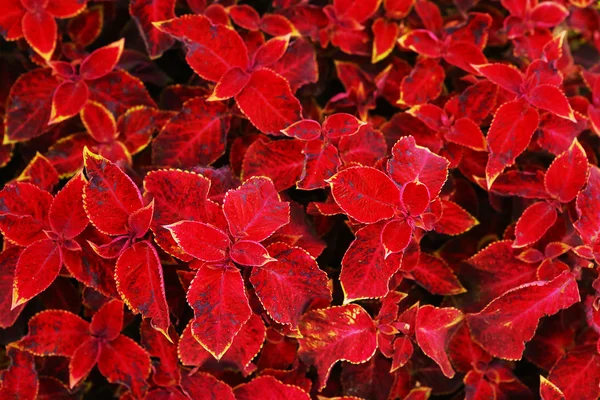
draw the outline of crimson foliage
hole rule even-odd
[[[0,268],[0,399],[112,398],[131,399],[407,399],[448,398],[487,399],[595,399],[600,397],[600,202],[600,12],[593,0],[283,0],[263,1],[153,0],[107,1],[65,0],[0,0],[0,117],[4,135],[0,150],[0,230],[3,239]]]

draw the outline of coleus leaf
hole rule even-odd
[[[280,131],[301,118],[302,108],[298,100],[291,91],[289,84],[284,78],[275,72],[266,68],[262,68],[252,73],[248,82],[242,91],[235,96],[236,103],[240,109],[248,118],[253,125],[262,132],[266,134],[278,135]]]
[[[289,222],[290,218],[290,207],[288,202],[282,202],[272,181],[264,177],[253,177],[244,182],[238,189],[228,191],[223,202],[223,209],[232,237],[260,242],[272,235],[275,231]]]
[[[250,280],[255,289],[256,293],[267,312],[276,322],[283,324],[288,324],[295,328],[303,313],[313,304],[329,304],[331,297],[327,275],[318,266],[315,259],[299,247],[292,247],[282,243],[275,243],[268,246],[269,254],[275,259],[261,267],[256,267],[252,269]]]
[[[534,133],[538,126],[539,120],[537,111],[531,107],[523,100],[515,100],[504,104],[498,108],[495,115],[487,135],[489,151],[489,158],[486,167],[486,181],[489,188],[504,169],[514,163],[516,158],[526,149]]]
[[[288,48],[290,37],[289,35],[275,37],[269,40],[259,47],[253,54],[251,63],[251,69],[256,70],[264,67],[268,67],[275,63],[284,55]]]
[[[194,319],[192,323],[192,334],[200,344],[218,360],[223,356],[244,324],[252,314],[246,294],[242,277],[238,269],[232,266],[214,266],[204,265],[199,268],[187,294],[188,303],[194,310]]]
[[[377,348],[375,324],[367,312],[359,305],[348,305],[312,311],[304,314],[300,322],[299,327],[302,337],[298,340],[300,345],[298,355],[302,361],[310,365],[315,365],[318,373],[318,386],[320,390],[325,387],[332,367],[337,361],[344,360],[354,363],[361,363],[367,361],[374,355]]]
[[[175,17],[175,0],[153,0],[149,1],[135,0],[129,3],[129,13],[136,24],[144,41],[146,48],[151,59],[158,58],[173,45],[174,39],[169,35],[156,28],[152,23],[167,20]]]
[[[595,346],[587,345],[583,345],[570,350],[566,355],[557,362],[551,370],[548,378],[563,394],[565,399],[592,397],[596,397],[600,395],[600,390],[598,384],[600,381],[600,357],[597,353]]]
[[[0,230],[5,238],[21,246],[26,246],[34,242],[45,238],[44,229],[47,229],[49,223],[48,219],[48,215],[53,199],[51,194],[29,183],[18,183],[7,185],[0,192]]]
[[[435,99],[441,94],[443,82],[445,78],[445,74],[444,70],[439,64],[437,60],[430,58],[419,58],[416,65],[409,75],[403,78],[400,87],[400,98],[397,104],[412,106],[426,103]]]
[[[348,303],[357,299],[384,297],[388,292],[389,281],[395,272],[400,268],[402,254],[390,254],[387,258],[385,249],[380,238],[384,224],[379,223],[364,227],[356,233],[356,239],[351,243],[342,260],[342,268],[339,279],[344,293],[344,302]]]
[[[81,62],[80,69],[80,76],[85,80],[95,80],[103,77],[110,73],[116,66],[123,52],[125,39],[121,39],[108,45],[98,48],[89,55]]]
[[[53,188],[59,181],[59,177],[57,171],[48,159],[37,152],[36,154],[31,160],[17,179],[20,182],[29,182],[44,190],[51,192]]]
[[[585,243],[592,244],[597,242],[600,235],[600,209],[597,205],[600,192],[600,168],[593,166],[590,168],[587,186],[578,194],[576,202],[577,213],[579,218],[574,225],[579,234]]]
[[[213,25],[204,15],[187,15],[166,21],[152,23],[156,28],[184,42],[187,46],[186,60],[193,70],[201,77],[212,82],[217,82],[230,68],[239,67],[246,71],[249,63],[248,52],[243,41],[237,32],[230,28],[223,25]]]
[[[158,358],[160,362],[153,365],[154,369],[153,381],[158,385],[165,387],[181,384],[181,373],[179,366],[177,351],[177,336],[172,330],[168,332],[172,342],[153,328],[148,319],[144,319],[140,325],[141,342],[142,346],[147,350],[150,356]]]
[[[228,400],[235,400],[236,398],[232,389],[225,383],[219,380],[210,374],[199,372],[200,373],[188,374],[184,374],[181,385],[183,390],[189,398],[210,398]]]
[[[327,186],[326,180],[330,178],[336,173],[338,168],[341,164],[336,146],[331,143],[317,139],[307,142],[303,151],[305,157],[305,161],[302,174],[297,184],[297,189],[310,190],[321,188]]]
[[[84,342],[80,344],[73,354],[69,363],[69,384],[70,388],[74,388],[80,381],[86,378],[96,364],[99,358],[101,350],[101,341],[94,337],[89,337]]]
[[[453,308],[437,308],[430,305],[426,305],[419,308],[417,314],[415,332],[417,343],[424,353],[435,361],[440,367],[443,373],[446,377],[451,378],[456,374],[448,358],[446,350],[449,340],[454,330],[464,317],[460,310]]]
[[[11,360],[10,366],[6,369],[0,372],[0,381],[2,384],[0,387],[0,397],[8,399],[13,398],[17,398],[25,400],[33,400],[37,398],[39,386],[38,374],[35,367],[35,360],[32,355],[24,351],[20,351],[14,348],[7,347],[7,355]]]
[[[310,83],[316,83],[318,79],[319,67],[318,69],[316,52],[313,45],[307,40],[302,38],[298,38],[289,45],[285,54],[274,64],[268,67],[283,77],[288,81],[292,91],[295,92],[299,88]]]
[[[540,319],[544,316],[553,314],[578,302],[580,298],[575,278],[570,271],[565,271],[553,280],[548,282],[539,281],[525,284],[507,292],[490,303],[479,313],[466,316],[473,338],[487,351],[494,356],[513,360],[520,359],[525,348],[525,342],[530,341],[534,334]]]
[[[399,205],[400,197],[399,189],[390,178],[380,171],[370,167],[350,167],[339,172],[329,180],[333,197],[338,205],[343,209],[346,214],[362,223],[373,223],[390,218],[394,215],[394,209]]]
[[[82,197],[86,181],[82,174],[78,174],[68,181],[62,190],[58,192],[51,205],[49,211],[49,224],[54,233],[65,239],[72,239],[79,235],[88,225],[89,221],[84,209]]]
[[[374,21],[371,29],[372,29],[374,37],[373,44],[373,48],[371,58],[371,62],[374,64],[384,59],[393,51],[400,29],[397,23],[384,19],[386,18],[379,18]]]
[[[140,192],[131,179],[117,166],[101,156],[96,155],[84,148],[84,162],[88,183],[84,190],[84,207],[91,223],[101,232],[111,235],[122,235],[128,233],[128,219],[131,214],[143,206]]]
[[[552,163],[548,169],[545,176],[544,182],[547,192],[553,197],[563,203],[567,203],[574,199],[580,191],[586,181],[588,168],[587,156],[583,148],[575,138],[570,147],[558,156]]]
[[[56,310],[46,310],[37,314],[29,320],[28,324],[29,328],[27,336],[15,343],[15,347],[39,356],[46,356],[55,355],[71,357],[79,345],[85,341],[89,336],[89,324],[85,321],[76,315],[66,311]]]
[[[540,375],[540,396],[542,400],[560,400],[565,398],[561,390],[550,381]]]
[[[152,326],[166,336],[170,324],[169,319],[169,311],[166,299],[162,266],[157,251],[149,242],[141,241],[126,249],[118,258],[115,269],[115,279],[119,293],[131,310],[135,313],[140,313],[145,317],[151,319]]]
[[[143,83],[137,78],[123,70],[117,69],[100,78],[87,82],[89,91],[89,98],[103,105],[116,116],[124,113],[129,109],[133,107],[140,106],[156,107],[156,105],[150,96]]]
[[[12,301],[12,290],[15,270],[21,251],[20,247],[15,247],[6,249],[0,253],[0,328],[4,329],[13,325],[24,307],[24,304],[11,309]]]
[[[97,141],[101,143],[110,143],[116,139],[118,135],[116,121],[110,111],[100,103],[92,101],[87,101],[81,111],[80,117],[88,133]]]
[[[441,200],[442,212],[441,218],[435,223],[434,230],[439,233],[450,235],[458,235],[468,231],[475,226],[479,224],[479,221],[457,204],[448,200]]]
[[[538,202],[527,208],[519,219],[516,225],[515,232],[516,238],[512,246],[516,248],[524,247],[537,241],[538,241],[555,222],[557,218],[557,212],[555,207],[545,202]]]
[[[237,386],[234,390],[235,398],[238,400],[251,400],[259,397],[268,400],[275,400],[283,398],[293,400],[306,400],[310,399],[309,394],[299,387],[294,385],[284,384],[271,376],[259,376],[247,383]]]
[[[113,299],[102,306],[93,316],[89,327],[90,331],[94,336],[111,341],[118,337],[123,327],[123,316],[124,318],[123,303],[119,300]]]
[[[230,243],[228,235],[219,229],[209,224],[193,221],[181,221],[174,224],[163,226],[170,231],[176,242],[185,253],[200,260],[208,262],[215,262],[225,260]]]
[[[135,341],[124,335],[119,335],[115,340],[103,342],[101,352],[98,361],[98,367],[101,373],[106,377],[109,382],[122,384],[130,389],[133,395],[141,399],[147,390],[148,384],[146,380],[150,373],[151,362],[148,353],[139,345]]]
[[[49,124],[55,124],[63,121],[79,113],[85,105],[89,97],[89,90],[88,86],[84,80],[72,81],[68,80],[61,83],[54,92],[52,99],[52,106],[50,116]]]
[[[231,260],[238,264],[245,266],[255,266],[259,267],[265,265],[265,264],[275,260],[275,259],[270,256],[268,250],[261,244],[257,242],[248,240],[241,240],[236,242],[231,246],[229,254]]]
[[[152,159],[154,164],[174,167],[187,168],[199,165],[210,165],[223,155],[230,123],[230,115],[227,107],[224,103],[216,102],[208,102],[200,98],[195,98],[185,102],[180,112],[168,121],[152,143]]]
[[[60,247],[53,240],[47,239],[42,239],[31,244],[23,251],[16,266],[13,287],[12,309],[26,302],[48,288],[52,282],[56,279],[62,265],[62,256]]]
[[[421,253],[416,267],[410,270],[410,274],[414,277],[415,281],[422,286],[429,292],[433,294],[444,295],[455,295],[466,292],[466,290],[454,274],[452,270],[443,259],[425,253]]]
[[[247,84],[250,79],[250,74],[239,67],[234,67],[225,72],[215,87],[213,92],[207,100],[208,101],[226,100],[239,94]]]

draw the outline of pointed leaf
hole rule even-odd
[[[503,172],[505,168],[512,165],[517,157],[526,149],[538,125],[539,120],[538,113],[523,100],[516,100],[504,104],[498,108],[487,135],[489,151],[489,158],[486,167],[486,177],[488,188],[492,186],[492,184],[499,174]]]
[[[78,346],[82,343],[90,336],[88,323],[76,315],[66,311],[56,310],[47,310],[39,313],[32,317],[28,322],[29,329],[27,335],[19,341],[15,343],[15,347],[39,356],[59,355],[60,356],[71,357],[76,350]]]
[[[82,197],[85,184],[85,179],[81,173],[69,180],[62,190],[58,192],[49,210],[49,223],[53,231],[62,238],[69,239],[73,239],[83,231],[89,222],[88,218],[84,210]]]
[[[102,306],[94,315],[90,324],[90,332],[97,337],[110,341],[116,339],[119,335],[123,327],[123,303],[119,300],[113,299]]]
[[[38,153],[34,157],[25,168],[21,174],[16,180],[20,182],[29,182],[42,189],[47,191],[52,192],[54,187],[59,181],[58,173],[50,161],[45,157]]]
[[[225,259],[230,244],[228,235],[212,225],[194,221],[181,221],[164,227],[171,232],[176,242],[185,253],[195,258],[208,262],[216,262]]]
[[[524,247],[537,241],[550,229],[557,219],[557,211],[553,206],[545,202],[539,202],[532,205],[525,210],[519,219],[516,225],[515,234],[516,238],[512,246],[516,248]]]
[[[344,113],[336,113],[326,118],[322,127],[323,135],[330,139],[334,139],[355,134],[361,126],[366,125],[352,115]]]
[[[283,324],[288,324],[295,328],[303,313],[314,303],[330,303],[331,297],[327,275],[320,269],[314,258],[299,247],[291,247],[282,243],[275,243],[268,247],[269,253],[275,260],[261,267],[253,267],[250,279],[263,306],[269,315],[277,322]]]
[[[110,143],[114,141],[118,135],[116,122],[111,112],[100,103],[92,101],[87,101],[87,102],[81,111],[81,119],[88,133],[97,141],[101,143]]]
[[[292,91],[294,92],[299,88],[307,84],[317,82],[319,73],[315,48],[310,41],[302,38],[297,38],[289,45],[287,50],[283,57],[274,64],[268,67],[286,79],[289,83]]]
[[[319,390],[325,387],[332,367],[338,361],[343,360],[355,363],[361,363],[367,361],[374,355],[377,348],[376,335],[376,326],[367,312],[358,305],[351,304],[343,306],[333,307],[321,310],[311,311],[303,316],[299,326],[302,337],[298,339],[300,346],[298,355],[302,361],[317,368]]]
[[[553,280],[548,282],[541,281],[525,284],[507,292],[490,303],[480,313],[467,315],[467,321],[474,339],[493,356],[514,360],[520,359],[525,348],[525,342],[531,340],[541,318],[547,315],[551,315],[580,301],[579,293],[575,279],[570,271],[566,271]]]
[[[589,244],[596,243],[600,235],[600,207],[598,207],[598,199],[600,195],[600,171],[599,167],[591,166],[587,186],[578,194],[576,204],[577,212],[579,219],[575,223],[575,227],[584,241]]]
[[[213,376],[207,373],[195,373],[190,375],[184,374],[182,381],[182,388],[189,398],[205,399],[236,400],[233,390],[225,383],[219,380]]]
[[[87,81],[89,92],[89,98],[104,105],[113,115],[117,116],[122,114],[132,107],[141,106],[156,107],[156,105],[150,96],[142,81],[121,69],[117,69],[100,78],[92,81]]]
[[[223,356],[244,324],[252,315],[241,274],[238,269],[223,266],[211,267],[204,265],[198,271],[187,293],[187,301],[194,310],[194,319],[192,323],[192,332],[197,341],[218,360]]]
[[[80,74],[83,79],[88,80],[94,80],[104,77],[114,69],[122,55],[124,47],[124,38],[108,45],[99,48],[93,52],[83,60],[80,66]]]
[[[186,43],[188,48],[186,58],[189,65],[200,77],[216,83],[230,68],[237,67],[247,70],[249,62],[247,49],[238,33],[232,29],[223,25],[213,25],[204,15],[186,15],[181,17],[162,22],[154,23],[155,27]]]
[[[305,157],[305,161],[302,174],[296,185],[298,189],[305,190],[311,190],[326,187],[328,182],[325,182],[337,172],[338,168],[341,164],[336,146],[331,143],[317,139],[307,142],[303,151]]]
[[[600,358],[594,346],[588,346],[575,347],[556,363],[550,372],[548,378],[562,393],[566,399],[589,398],[594,398],[600,396]]]
[[[380,223],[367,226],[361,229],[356,233],[356,237],[347,250],[342,260],[342,268],[339,279],[344,293],[344,302],[348,303],[355,300],[370,298],[384,297],[389,291],[388,285],[391,277],[400,267],[402,254],[390,254],[386,259],[386,251],[382,243],[381,234],[384,224]]]
[[[561,390],[557,387],[551,382],[542,376],[540,374],[540,396],[542,400],[560,400],[565,399],[564,395]]]
[[[56,47],[57,33],[57,25],[53,16],[47,10],[41,9],[34,12],[26,12],[21,22],[24,36],[26,41],[33,49],[37,53],[45,60],[50,60]]]
[[[544,181],[547,192],[554,198],[563,203],[567,203],[575,198],[582,188],[586,181],[588,166],[587,156],[583,148],[575,138],[569,148],[559,155],[551,164],[546,173]]]
[[[417,283],[422,286],[428,291],[433,294],[442,295],[455,295],[466,292],[466,290],[454,274],[452,270],[443,259],[425,253],[421,253],[417,266],[409,271]]]
[[[142,238],[147,232],[150,227],[153,218],[154,210],[154,201],[151,201],[149,204],[135,211],[129,216],[128,221],[128,225],[134,235],[135,238]]]
[[[247,84],[250,79],[250,74],[238,67],[233,67],[222,76],[215,87],[213,92],[207,100],[208,101],[226,100],[239,94]]]
[[[33,298],[49,287],[52,282],[56,279],[62,265],[62,257],[60,247],[53,241],[49,239],[44,239],[35,242],[28,246],[21,254],[16,266],[13,287],[12,308],[13,308]]]
[[[251,63],[252,69],[257,70],[257,69],[270,66],[279,60],[286,53],[288,46],[290,37],[287,35],[275,37],[269,40],[259,47],[253,54]]]
[[[146,48],[151,59],[154,59],[159,57],[174,44],[174,39],[169,35],[156,28],[152,23],[155,22],[167,20],[175,17],[175,0],[134,0],[129,3],[129,13],[136,24],[144,41]]]
[[[439,308],[427,305],[419,308],[416,319],[415,335],[419,346],[425,354],[434,360],[440,367],[443,373],[446,377],[451,379],[456,374],[448,358],[446,350],[450,337],[454,330],[464,317],[460,310],[453,308]]]
[[[138,398],[143,398],[148,386],[147,379],[150,373],[151,364],[149,354],[133,340],[123,335],[119,335],[115,340],[103,342],[98,364],[100,372],[106,377],[109,382],[121,384],[129,388],[134,396]]]
[[[393,219],[385,224],[385,225],[381,231],[381,243],[385,251],[385,255],[386,259],[389,254],[402,252],[408,245],[412,237],[413,229],[407,222],[406,220],[398,219]]]
[[[487,143],[479,126],[469,118],[461,118],[456,120],[452,128],[445,135],[446,140],[467,147],[476,151],[487,151]]]
[[[489,80],[504,89],[512,93],[520,93],[520,87],[524,80],[523,74],[514,66],[506,64],[485,64],[483,65],[476,65],[475,67],[479,73],[486,77]]]
[[[101,156],[93,154],[88,149],[84,154],[85,169],[88,180],[88,184],[84,187],[84,206],[91,223],[101,232],[111,235],[120,235],[128,233],[128,219],[131,214],[143,206],[140,192],[132,180],[117,166]]]
[[[11,359],[11,365],[0,373],[0,381],[2,384],[0,387],[0,398],[6,399],[35,400],[37,397],[39,385],[38,376],[35,366],[35,359],[31,354],[17,350],[7,346],[7,354]]]
[[[446,200],[441,200],[442,210],[442,217],[435,223],[434,230],[439,233],[450,235],[458,235],[468,231],[475,226],[479,224],[479,221],[454,202]]]
[[[271,70],[264,68],[253,72],[246,86],[235,98],[237,105],[255,127],[265,134],[277,135],[283,129],[302,118],[301,114],[302,108],[298,100],[291,91],[289,84],[282,76]]]
[[[442,45],[433,32],[423,29],[416,29],[404,35],[400,38],[398,40],[399,45],[405,49],[409,49],[419,54],[432,58],[439,58],[442,54]]]
[[[177,351],[177,334],[172,331],[168,332],[170,337],[175,343],[171,342],[167,337],[151,327],[148,319],[144,319],[141,324],[140,330],[142,346],[147,350],[150,356],[158,358],[160,362],[154,365],[154,371],[153,380],[157,385],[165,387],[179,385],[181,381],[181,373],[179,366]]]
[[[100,355],[101,345],[100,340],[94,337],[90,337],[82,343],[73,354],[69,364],[69,387],[73,388],[82,380],[86,378],[96,364]]]
[[[233,244],[231,247],[229,255],[235,263],[245,266],[262,266],[267,263],[274,260],[274,259],[270,257],[269,253],[265,247],[258,242],[245,240],[240,240]]]
[[[377,18],[372,25],[372,30],[374,37],[371,59],[372,65],[386,58],[394,49],[398,35],[400,31],[400,27],[395,23],[384,18]]]
[[[194,98],[184,103],[182,110],[167,122],[159,134],[152,143],[152,159],[154,164],[184,168],[200,165],[210,165],[225,153],[226,140],[229,129],[230,117],[227,106],[223,103],[217,102],[208,102],[200,98]]]
[[[346,214],[362,223],[373,223],[390,218],[394,215],[395,208],[399,206],[400,192],[390,178],[380,171],[370,167],[352,167],[340,171],[329,180],[333,196],[337,204],[343,209]]]
[[[420,58],[410,74],[402,78],[400,86],[400,98],[397,104],[412,106],[426,103],[435,99],[441,94],[443,82],[445,78],[444,68],[440,66],[438,60],[430,58]]]
[[[568,100],[562,91],[555,86],[547,84],[543,84],[537,86],[527,93],[527,100],[535,107],[548,111],[560,117],[571,120],[573,122],[577,122],[574,112],[569,103]]]
[[[5,250],[0,253],[0,328],[4,329],[12,326],[15,322],[23,309],[25,305],[21,305],[11,309],[12,303],[12,292],[14,276],[16,265],[22,250],[18,247],[13,247]]]
[[[223,202],[223,211],[226,217],[231,234],[235,237],[259,242],[271,236],[275,231],[289,222],[290,216],[290,204],[281,200],[271,180],[263,177],[252,177],[237,189],[228,191]]]

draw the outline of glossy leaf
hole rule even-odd
[[[176,242],[185,253],[195,258],[208,262],[216,262],[225,259],[230,243],[227,234],[212,225],[194,221],[181,221],[174,224],[163,226],[170,231]]]
[[[588,169],[586,153],[577,140],[574,140],[570,147],[558,156],[549,167],[546,173],[544,181],[547,192],[554,198],[564,203],[567,203],[574,199],[580,191],[585,183]]]
[[[551,205],[544,202],[540,202],[532,205],[525,210],[516,225],[515,234],[516,238],[513,247],[523,247],[538,241],[555,222],[557,218],[557,210]]]

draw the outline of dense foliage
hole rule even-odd
[[[4,138],[0,148],[0,230],[3,239],[0,267],[0,399],[118,398],[123,399],[456,399],[597,399],[600,395],[600,167],[600,9],[594,0],[289,0],[258,1],[156,0],[1,0],[0,9],[0,115]]]

